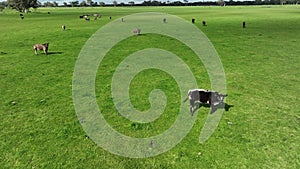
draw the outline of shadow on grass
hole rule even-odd
[[[193,113],[202,107],[210,108],[211,107],[211,108],[210,114],[214,114],[212,113],[216,112],[217,109],[225,109],[225,111],[230,111],[228,110],[232,107],[234,107],[234,105],[226,104],[228,103],[223,103],[211,106],[207,103],[199,103],[199,106],[195,109],[194,110],[192,113],[193,114],[195,114]]]
[[[48,52],[47,55],[62,54],[64,53],[62,52]]]

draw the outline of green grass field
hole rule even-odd
[[[300,103],[300,70],[300,6],[217,7],[141,7],[115,8],[111,7],[99,8],[40,8],[33,12],[25,15],[25,19],[21,20],[18,12],[6,10],[0,14],[0,118],[0,168],[170,168],[300,168]],[[169,151],[154,157],[135,159],[118,156],[105,151],[87,137],[79,122],[74,109],[72,94],[72,80],[75,63],[82,47],[92,34],[104,25],[111,22],[108,17],[119,20],[122,16],[145,11],[163,12],[176,15],[189,21],[196,19],[195,25],[205,33],[216,49],[222,62],[226,74],[228,98],[225,102],[234,106],[224,113],[218,127],[210,138],[203,144],[199,144],[199,135],[208,114],[209,108],[201,108],[198,113],[196,123],[188,135],[177,145]],[[161,47],[177,54],[188,64],[195,75],[200,88],[210,88],[209,78],[204,67],[200,61],[196,61],[194,54],[187,47],[171,38],[155,34],[147,34],[128,38],[115,46],[101,63],[104,68],[98,70],[96,80],[96,90],[97,102],[101,104],[100,108],[107,121],[117,130],[132,137],[145,137],[158,134],[165,130],[173,123],[177,116],[179,100],[176,84],[169,75],[157,70],[142,71],[131,83],[133,90],[130,91],[132,102],[139,110],[146,110],[150,106],[147,100],[149,92],[155,88],[162,88],[168,97],[168,105],[162,116],[153,123],[141,124],[126,120],[117,114],[110,97],[110,79],[117,64],[125,57],[136,50],[136,43],[140,48],[151,47]],[[45,56],[40,52],[36,57],[32,48],[33,44],[49,42],[49,55]],[[87,22],[78,18],[80,14],[98,12],[103,15],[100,20]],[[207,20],[207,27],[202,27],[201,20]],[[65,31],[60,30],[63,23],[68,27]],[[242,29],[242,21],[246,21],[247,27]],[[139,101],[140,96],[146,99]],[[138,95],[142,90],[142,96]]]

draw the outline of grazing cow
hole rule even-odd
[[[133,30],[133,33],[137,35],[140,35],[141,33],[141,29],[137,28]]]
[[[22,14],[20,14],[20,18],[23,20],[24,19],[24,15]]]
[[[198,108],[194,109],[195,103],[206,103],[208,102],[211,107],[214,108],[214,106],[222,104],[224,104],[224,98],[228,95],[226,94],[222,94],[215,91],[213,91],[202,89],[192,89],[188,91],[188,96],[184,101],[184,102],[188,100],[189,98],[190,102],[190,112],[192,116],[194,112],[194,111]]]
[[[93,17],[94,15],[94,20],[98,20],[96,19],[101,17],[101,15],[99,14],[94,14]]]
[[[195,23],[195,19],[193,17],[192,19],[192,23]]]
[[[167,19],[165,18],[163,18],[163,23],[166,23],[167,21]]]
[[[46,44],[35,44],[33,47],[34,50],[36,55],[38,54],[37,51],[38,50],[43,50],[45,55],[49,54],[48,53],[48,49],[49,43],[44,43]]]
[[[62,25],[62,29],[63,31],[67,28],[66,27],[65,25]]]
[[[89,18],[90,15],[88,14],[83,14],[85,15],[80,15],[79,17],[80,19],[84,19]]]
[[[206,26],[206,21],[202,21],[202,25],[205,26]]]
[[[86,22],[87,21],[90,21],[90,18],[89,17],[85,17]]]
[[[244,20],[242,24],[244,29],[245,27],[246,29],[246,22]]]

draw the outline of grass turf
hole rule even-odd
[[[300,151],[299,138],[300,113],[299,100],[300,87],[299,83],[300,45],[300,6],[272,6],[268,8],[259,5],[258,7],[144,7],[120,8],[41,8],[36,11],[26,15],[24,20],[20,19],[17,12],[9,11],[0,14],[0,86],[1,90],[0,101],[1,118],[0,129],[0,166],[7,168],[210,168],[299,168],[300,162],[298,152]],[[144,159],[132,159],[113,155],[100,148],[91,140],[87,138],[79,123],[74,110],[72,96],[72,76],[75,63],[81,48],[87,39],[98,29],[109,21],[108,17],[111,16],[115,19],[131,13],[145,11],[167,12],[189,20],[196,18],[196,25],[208,36],[218,52],[223,64],[227,78],[228,104],[235,105],[229,111],[225,112],[219,125],[212,137],[203,144],[199,144],[198,139],[209,109],[201,107],[196,123],[191,131],[183,141],[171,150],[158,156]],[[134,105],[140,109],[147,109],[148,102],[138,102],[137,95],[142,89],[140,85],[150,84],[146,88],[150,90],[157,86],[162,88],[172,100],[167,111],[153,124],[140,124],[127,121],[115,115],[111,100],[104,97],[98,97],[96,101],[104,103],[103,112],[111,124],[123,133],[134,136],[145,136],[158,134],[172,124],[176,116],[177,95],[172,95],[177,86],[168,75],[158,71],[146,71],[140,73],[132,83],[135,87],[131,92]],[[163,45],[181,56],[196,75],[200,87],[210,88],[208,77],[201,63],[195,63],[188,57],[193,54],[181,44],[162,36],[148,34],[144,36],[129,38],[126,42],[117,45],[103,62],[107,69],[98,71],[97,79],[109,78],[115,65],[115,56],[137,50],[129,47],[137,43],[142,47]],[[41,43],[50,41],[49,54],[46,58],[42,53],[35,57],[32,47],[33,43]],[[79,14],[101,12],[104,16],[98,21],[87,22],[79,19]],[[107,92],[108,83],[101,85],[98,80],[96,92]],[[207,20],[208,27],[201,26],[201,20]],[[60,27],[64,23],[68,30],[62,31]],[[246,21],[246,29],[242,28],[241,21]],[[175,50],[172,45],[181,46]],[[161,81],[169,82],[162,86]]]

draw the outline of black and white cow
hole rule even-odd
[[[209,90],[201,89],[192,89],[188,91],[188,96],[184,101],[184,102],[188,100],[189,98],[190,104],[190,111],[192,115],[197,108],[198,107],[194,108],[196,103],[208,103],[213,110],[214,108],[214,106],[220,105],[224,105],[224,98],[228,95],[226,94],[222,94],[218,92]]]
[[[61,27],[63,31],[67,28],[65,27],[67,26],[63,25]]]

